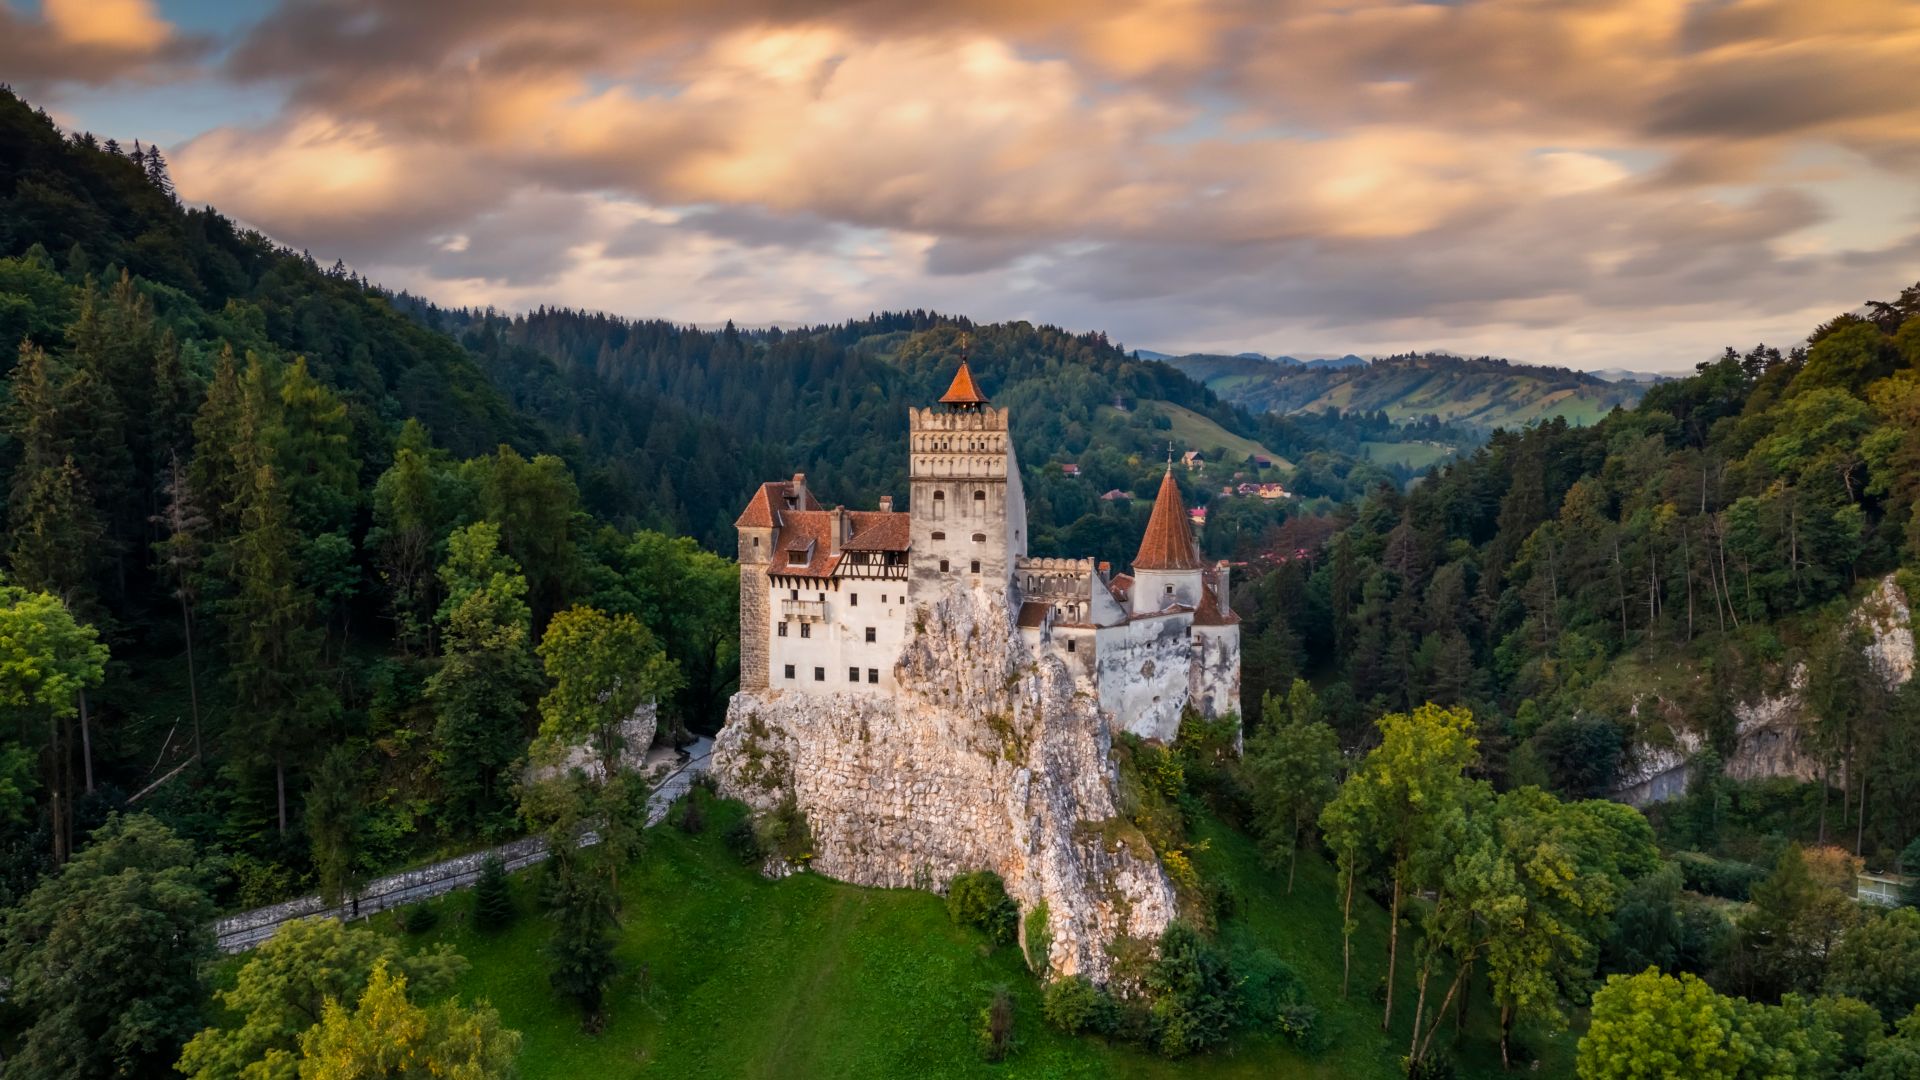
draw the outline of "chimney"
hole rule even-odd
[[[1217,564],[1216,575],[1216,593],[1219,610],[1224,615],[1231,613],[1230,600],[1230,563],[1224,559]]]
[[[1111,565],[1110,561],[1103,560],[1098,563],[1098,569],[1100,578],[1104,581],[1110,581],[1112,576],[1111,571]]]
[[[798,505],[804,507],[806,492],[806,477],[804,473],[797,472],[793,475],[790,485],[793,494],[798,501]]]
[[[836,555],[840,553],[842,545],[848,537],[847,529],[848,523],[847,513],[844,506],[836,506],[832,512],[832,525],[830,535],[830,555]]]
[[[880,496],[878,503],[878,511],[884,513],[890,513],[893,509],[893,500],[890,495]]]

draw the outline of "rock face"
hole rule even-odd
[[[1808,782],[1820,780],[1824,768],[1808,739],[1817,717],[1811,716],[1805,702],[1807,675],[1805,664],[1794,664],[1785,691],[1734,705],[1737,745],[1724,764],[1726,776],[1744,780],[1785,777]],[[1910,608],[1902,589],[1891,574],[1881,579],[1853,610],[1850,620],[1867,633],[1863,649],[1874,671],[1893,689],[1903,685],[1913,677],[1917,660]],[[1614,797],[1637,806],[1677,797],[1687,791],[1688,760],[1704,744],[1697,732],[1675,731],[1674,747],[1635,746],[1633,766],[1624,776]],[[1845,783],[1844,775],[1832,776],[1834,783]]]
[[[899,689],[890,696],[746,690],[735,696],[713,752],[714,771],[723,792],[765,810],[791,797],[805,814],[815,841],[814,870],[868,886],[942,888],[956,873],[990,869],[1000,874],[1024,914],[1046,904],[1051,971],[1108,980],[1112,945],[1121,938],[1154,940],[1175,916],[1174,891],[1152,854],[1118,828],[1110,729],[1097,706],[1058,659],[1035,659],[1024,644],[1002,599],[979,591],[958,593],[920,612],[894,672]]]

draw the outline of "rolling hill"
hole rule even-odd
[[[1395,421],[1412,421],[1431,416],[1443,422],[1486,430],[1520,426],[1557,416],[1577,425],[1593,423],[1617,406],[1631,406],[1645,393],[1645,383],[1610,382],[1593,375],[1564,369],[1515,364],[1501,359],[1422,354],[1389,357],[1341,367],[1289,364],[1242,356],[1188,355],[1166,361],[1229,401],[1256,412],[1301,413],[1327,410],[1382,412]]]

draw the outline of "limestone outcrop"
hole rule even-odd
[[[1820,780],[1824,768],[1809,740],[1816,717],[1811,716],[1805,700],[1808,676],[1805,665],[1795,662],[1781,691],[1734,704],[1735,748],[1723,764],[1726,775],[1743,780],[1785,777],[1807,782]],[[1849,620],[1865,632],[1864,652],[1871,666],[1890,688],[1898,688],[1915,676],[1916,652],[1911,612],[1904,592],[1892,574],[1884,576],[1856,606]],[[1705,745],[1701,734],[1669,722],[1673,745],[1639,744],[1632,749],[1629,769],[1623,774],[1614,797],[1636,806],[1678,797],[1686,791],[1690,757]],[[1844,775],[1830,777],[1834,783],[1845,783]]]
[[[894,671],[896,689],[891,695],[754,690],[736,694],[714,749],[714,771],[723,792],[765,810],[791,797],[806,817],[814,839],[813,870],[860,885],[941,889],[956,874],[988,868],[1000,874],[1024,914],[1046,904],[1051,970],[1107,981],[1114,942],[1124,938],[1153,941],[1175,916],[1174,890],[1152,854],[1118,824],[1110,729],[1091,694],[1081,691],[1060,659],[1032,655],[1003,600],[985,590],[961,591],[918,611]]]

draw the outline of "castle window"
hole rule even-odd
[[[857,593],[851,593],[849,596],[849,606],[857,606],[858,602],[858,597]]]
[[[867,680],[869,684],[878,684],[878,669],[870,668],[867,671]]]
[[[800,624],[801,638],[810,638],[811,623],[803,622]]]
[[[1174,587],[1171,585],[1167,585],[1165,588],[1165,595],[1171,596],[1174,591]]]
[[[795,668],[793,664],[784,665],[784,677],[790,681],[795,678]]]
[[[778,624],[777,635],[781,637],[788,637],[788,623],[784,620]]]
[[[933,493],[934,500],[939,501],[944,501],[945,497],[944,489],[936,489]]]
[[[753,543],[753,547],[757,549],[760,545],[760,541],[758,537],[754,537],[752,543]]]
[[[857,684],[860,680],[860,669],[857,667],[849,667],[849,681]]]
[[[949,564],[948,560],[943,559],[939,561],[939,568],[940,572],[944,573],[949,571]]]
[[[794,600],[798,600],[798,594],[797,589],[793,589],[795,590],[790,590],[790,599]]]
[[[817,682],[824,682],[824,667],[814,667],[814,677]]]
[[[1067,641],[1067,651],[1071,653],[1075,652],[1077,643],[1074,639],[1070,638]]]
[[[986,492],[982,489],[975,490],[974,497],[975,501],[984,501],[986,498]]]
[[[972,535],[972,541],[976,543],[984,543],[986,539],[985,533],[976,533]]]
[[[865,628],[865,641],[868,643],[875,643],[877,640],[877,628],[869,626]]]
[[[946,534],[942,531],[936,531],[931,534],[931,538],[937,541],[946,539]]]
[[[981,572],[981,562],[978,560],[971,560],[970,569],[972,573],[977,574]]]

